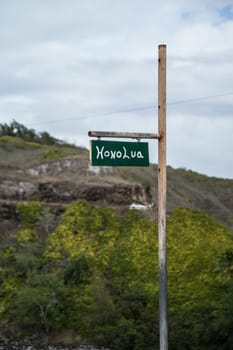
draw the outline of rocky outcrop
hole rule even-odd
[[[109,205],[128,205],[134,202],[138,202],[142,203],[146,202],[146,197],[145,192],[142,186],[137,184],[129,184],[117,175],[116,169],[111,167],[97,167],[90,166],[89,161],[85,158],[79,158],[75,156],[57,160],[48,161],[32,166],[26,166],[15,169],[15,176],[13,176],[13,171],[9,172],[10,176],[3,178],[0,182],[0,199],[16,201],[28,201],[37,200],[49,203],[70,203],[70,202],[83,199],[89,202],[98,202]]]
[[[16,209],[16,202],[4,200],[0,200],[0,221],[2,222],[5,220],[13,220],[14,222],[19,221],[19,216]]]
[[[27,340],[29,339],[23,340],[11,340],[6,338],[2,339],[0,337],[0,350],[108,350],[108,349],[101,347],[98,348],[94,346],[88,345],[81,345],[77,346],[67,345],[59,345],[47,344],[49,343],[42,341],[44,340],[37,341],[39,340]]]
[[[84,199],[90,202],[94,202],[99,201],[111,204],[129,204],[133,201],[145,201],[145,197],[144,192],[141,186],[137,185],[128,185],[122,184],[102,186],[96,185],[90,185],[71,183],[42,183],[38,185],[39,200],[47,202],[57,202],[61,201],[66,202],[70,202],[75,200]]]
[[[110,167],[105,167],[91,166],[88,161],[89,160],[75,157],[64,158],[64,159],[48,161],[38,165],[31,167],[21,168],[16,171],[18,175],[19,174],[29,176],[36,178],[43,176],[54,176],[56,177],[63,174],[74,174],[77,176],[89,176],[96,175],[101,176],[114,175],[115,173],[114,168]]]
[[[146,200],[145,193],[141,185],[114,184],[100,185],[71,182],[36,182],[36,183],[25,181],[27,182],[20,181],[6,180],[1,182],[0,187],[0,198],[6,200],[25,201],[37,200],[45,202],[51,202],[55,203],[57,202],[68,203],[77,200],[83,199],[92,202],[99,202],[99,201],[111,204],[129,204],[133,202],[145,202]]]
[[[27,181],[8,180],[4,180],[0,182],[0,198],[3,199],[18,200],[35,199],[37,195],[37,185]]]

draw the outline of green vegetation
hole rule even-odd
[[[187,179],[193,182],[198,182],[203,184],[216,185],[216,182],[221,185],[226,186],[230,185],[228,184],[231,183],[232,185],[233,181],[233,180],[229,179],[221,179],[216,177],[212,177],[202,174],[196,172],[189,169],[183,168],[179,168],[175,171],[179,174],[183,176]],[[172,169],[171,167],[168,168]]]
[[[21,224],[22,228],[17,232],[16,240],[17,238],[18,243],[24,243],[28,241],[33,240],[36,236],[35,225],[38,219],[40,214],[41,206],[39,202],[31,202],[29,206],[28,203],[19,202],[18,204],[17,202],[17,211],[19,212],[21,219]]]
[[[7,151],[11,151],[15,149],[15,148],[22,149],[22,150],[32,148],[32,149],[36,149],[41,147],[41,144],[40,144],[36,142],[32,142],[26,141],[18,137],[10,136],[6,135],[0,137],[0,147],[7,150]]]
[[[27,142],[34,142],[45,145],[64,144],[66,143],[53,137],[48,133],[46,132],[37,133],[34,129],[30,129],[14,120],[9,124],[6,123],[2,124],[0,122],[0,136],[3,137],[7,136],[19,138]],[[13,140],[8,138],[8,141]],[[2,140],[7,140],[7,138],[6,138]]]
[[[21,151],[24,150],[32,150],[40,149],[40,160],[44,161],[63,158],[68,156],[81,155],[86,155],[87,151],[84,147],[77,147],[64,141],[54,138],[50,134],[46,132],[42,132],[38,133],[33,129],[29,129],[22,124],[18,123],[18,122],[14,120],[9,124],[0,124],[0,149],[10,152],[12,152],[17,149]]]
[[[77,155],[77,149],[71,147],[65,146],[52,146],[51,148],[45,151],[42,155],[42,160],[49,160],[63,158],[69,156]]]
[[[155,222],[149,221],[137,211],[130,211],[125,217],[120,217],[110,208],[92,208],[85,202],[74,202],[68,208],[59,223],[54,228],[54,218],[48,209],[44,210],[38,202],[31,203],[19,203],[17,208],[21,219],[21,227],[10,247],[2,248],[0,254],[0,325],[6,329],[19,329],[20,334],[30,334],[34,332],[42,332],[55,336],[67,338],[67,334],[71,334],[73,339],[108,346],[115,350],[126,350],[153,349],[158,346],[158,299],[157,226]],[[168,273],[169,311],[169,349],[173,350],[194,349],[228,350],[232,347],[233,301],[233,239],[232,232],[228,231],[204,212],[187,209],[178,209],[168,219]]]
[[[153,184],[155,181],[154,175],[156,171],[154,165],[150,165],[150,167],[133,167],[135,168],[129,167],[123,167],[118,169],[120,176],[124,179],[132,183],[138,183],[142,185],[145,191],[147,198],[148,201],[151,201],[153,196],[152,192]]]
[[[144,187],[145,188],[150,185],[149,176],[150,178],[150,168],[144,168],[146,167],[141,168],[135,167],[136,168],[128,167],[121,167],[123,168],[119,168],[119,172],[122,178],[130,182],[139,183],[143,185]]]

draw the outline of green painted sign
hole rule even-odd
[[[90,156],[91,164],[95,166],[149,166],[149,159],[148,142],[130,142],[112,141],[92,140],[90,146]]]

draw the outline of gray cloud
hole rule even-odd
[[[167,50],[168,156],[169,164],[176,167],[183,166],[211,175],[232,177],[233,165],[231,151],[233,147],[232,131],[233,127],[233,95],[226,94],[233,91],[233,24],[231,0],[189,0],[169,0],[160,4],[153,0],[121,0],[117,1],[101,0],[43,0],[39,1],[23,0],[14,0],[1,3],[0,22],[0,42],[1,46],[0,67],[0,120],[5,122],[14,119],[40,130],[46,130],[55,136],[88,146],[87,132],[91,129],[101,130],[157,132],[157,46],[161,43],[167,44]],[[150,159],[156,163],[157,156],[153,145]],[[185,102],[176,104],[176,100]]]

